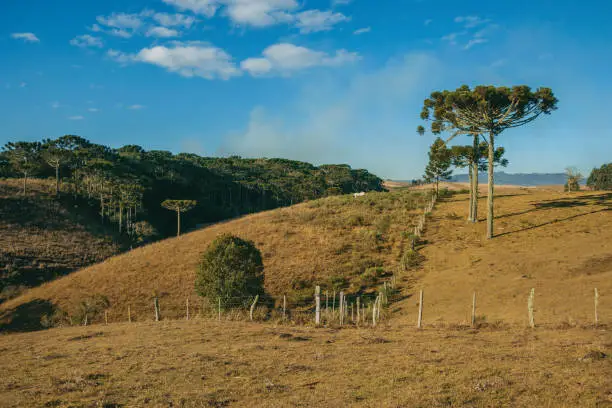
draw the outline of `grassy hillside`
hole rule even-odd
[[[95,215],[74,207],[65,202],[56,200],[50,192],[49,183],[42,181],[30,181],[30,192],[25,196],[20,193],[21,183],[17,180],[5,180],[0,182],[0,301],[17,294],[25,288],[35,286],[45,281],[78,269],[101,261],[119,253],[121,247],[113,241],[113,234],[111,230],[100,225],[98,218],[92,219]]]
[[[258,406],[273,407],[317,405],[391,407],[482,407],[503,406],[526,407],[612,407],[612,338],[609,331],[612,320],[612,219],[610,215],[612,193],[598,192],[570,194],[538,189],[500,189],[496,203],[498,237],[485,241],[484,223],[473,225],[464,222],[468,197],[463,193],[439,201],[427,225],[421,252],[426,259],[418,271],[398,269],[398,259],[405,241],[402,234],[418,212],[419,194],[406,190],[355,197],[334,197],[249,216],[135,250],[34,289],[0,307],[4,319],[38,313],[53,304],[72,312],[82,297],[101,292],[109,297],[111,325],[51,329],[47,331],[0,336],[0,397],[6,407],[33,406]],[[231,232],[254,240],[264,252],[267,290],[276,297],[286,293],[295,298],[312,293],[311,283],[332,282],[351,291],[366,291],[375,286],[360,273],[364,265],[381,264],[385,270],[396,273],[403,296],[389,307],[390,318],[375,328],[349,328],[300,326],[222,321],[206,318],[182,319],[185,297],[193,295],[193,277],[198,255],[218,233]],[[163,322],[152,322],[151,293],[161,291]],[[527,328],[527,293],[535,287],[535,329]],[[425,290],[423,330],[415,329],[419,289]],[[599,326],[593,328],[593,287],[600,289]],[[477,293],[477,328],[468,326],[473,291]],[[124,308],[131,303],[137,321],[127,324]]]
[[[80,303],[98,295],[106,296],[110,304],[109,317],[110,321],[125,320],[128,304],[136,320],[150,319],[153,292],[159,293],[164,316],[171,317],[183,316],[186,298],[195,299],[194,288],[195,273],[199,257],[213,239],[222,233],[231,233],[253,241],[262,252],[265,269],[265,290],[278,301],[285,294],[290,305],[303,305],[312,298],[314,285],[319,284],[325,290],[344,289],[348,294],[365,293],[374,289],[399,268],[399,261],[407,244],[407,231],[412,231],[417,214],[421,214],[427,193],[402,191],[390,193],[372,192],[363,197],[336,196],[257,214],[219,224],[175,238],[142,247],[39,287],[0,306],[5,324],[12,319],[32,318],[49,312],[51,308],[58,308],[72,315],[77,315]]]

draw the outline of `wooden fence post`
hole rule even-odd
[[[105,325],[108,325],[108,310],[105,310],[104,314],[105,318]]]
[[[382,307],[383,300],[383,296],[384,296],[382,292],[380,292],[379,295],[378,304],[379,302],[377,309],[377,320],[380,321],[380,311]]]
[[[128,305],[128,322],[132,323],[130,322],[132,322],[131,315],[131,307],[132,306]]]
[[[475,328],[475,324],[476,316],[475,314],[476,310],[476,292],[474,292],[473,295],[472,309],[471,320],[471,327]]]
[[[339,304],[340,324],[342,327],[344,320],[344,292],[342,291],[340,291],[339,296]]]
[[[360,320],[360,297],[357,297],[356,302],[357,320],[357,324],[359,324]]]
[[[595,327],[599,326],[598,325],[598,307],[599,297],[598,290],[596,287],[594,290],[594,307]]]
[[[250,308],[250,320],[253,321],[253,313],[257,302],[259,298],[259,294],[258,296],[257,294]]]
[[[378,295],[373,304],[372,311],[372,323],[373,327],[376,327],[376,314],[377,311]]]
[[[186,320],[189,320],[190,316],[189,303],[189,299],[187,296],[186,303]]]
[[[326,300],[326,304],[325,313],[327,317],[329,313],[329,299],[328,292],[326,289],[325,294]]]
[[[354,303],[351,302],[351,320],[354,324],[355,321],[354,310]]]
[[[84,319],[84,326],[87,326],[88,324],[88,315],[86,312]]]
[[[421,329],[422,327],[422,318],[423,306],[424,292],[421,288],[420,292],[419,305],[418,319],[417,328]]]
[[[531,328],[535,328],[534,313],[534,304],[535,290],[533,287],[530,292],[530,295],[528,299],[529,324]]]
[[[155,316],[155,320],[156,322],[160,320],[160,314],[158,296],[154,297],[154,302]]]
[[[222,298],[218,297],[218,321],[221,321],[221,299]]]
[[[283,320],[287,319],[286,318],[286,295],[283,295]]]
[[[320,309],[321,305],[320,298],[320,286],[317,285],[315,288],[315,303],[316,301],[315,310],[315,324],[318,326],[320,323]]]

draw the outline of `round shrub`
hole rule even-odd
[[[202,255],[200,261],[195,284],[196,292],[201,296],[208,298],[211,303],[216,303],[220,297],[222,307],[227,308],[248,305],[253,297],[264,294],[263,284],[264,280],[262,259],[260,251],[255,247],[254,243],[226,233],[216,238]]]

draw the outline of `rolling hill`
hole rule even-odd
[[[41,180],[30,180],[30,193],[24,197],[20,192],[21,180],[5,180],[0,182],[0,260],[0,302],[21,292],[26,288],[34,286],[81,268],[101,261],[119,253],[125,246],[114,229],[100,224],[99,217],[86,206],[79,207],[72,201],[56,200],[50,190],[48,182]]]
[[[351,195],[337,196],[312,201],[285,208],[264,212],[217,224],[191,233],[138,248],[34,289],[19,297],[0,305],[5,329],[25,324],[28,328],[40,326],[39,316],[59,309],[73,316],[78,315],[81,303],[97,296],[105,296],[110,303],[109,316],[110,321],[124,320],[128,304],[135,320],[149,319],[153,292],[159,293],[164,316],[169,318],[183,316],[187,296],[194,300],[194,282],[199,256],[213,239],[223,233],[231,233],[253,241],[262,252],[265,268],[265,288],[271,297],[278,300],[286,295],[290,306],[309,304],[317,283],[330,293],[343,287],[348,294],[365,294],[397,271],[400,259],[407,243],[406,231],[411,231],[417,214],[421,214],[427,193],[403,191],[391,193],[372,192],[363,197],[355,198]],[[88,318],[100,321],[102,316]]]
[[[494,172],[495,184],[504,185],[533,186],[554,185],[563,185],[567,182],[567,177],[565,173],[518,173],[514,174],[502,172]],[[451,181],[458,182],[469,182],[469,176],[466,174],[458,174],[452,176]],[[479,173],[479,183],[487,184],[487,176],[486,172]]]
[[[612,344],[609,330],[612,318],[611,192],[562,193],[548,190],[506,188],[497,192],[497,237],[490,241],[484,240],[484,222],[474,225],[464,222],[468,196],[459,194],[439,200],[426,228],[420,253],[426,258],[418,270],[404,270],[396,264],[404,242],[402,234],[418,212],[419,194],[404,190],[388,193],[373,193],[356,199],[351,196],[332,197],[241,218],[131,251],[34,289],[0,306],[5,330],[11,319],[36,316],[47,305],[74,312],[84,297],[103,292],[110,300],[109,326],[70,327],[0,336],[0,400],[8,407],[33,406],[264,406],[268,407],[325,405],[342,406],[487,407],[496,406],[605,407],[612,404]],[[309,321],[236,322],[226,313],[222,321],[198,314],[197,305],[190,321],[184,319],[185,298],[193,295],[193,276],[199,254],[216,235],[229,232],[254,240],[263,251],[266,270],[266,288],[276,299],[283,295],[312,304],[312,283],[330,284],[365,293],[375,285],[362,280],[361,268],[377,264],[395,275],[400,292],[377,327],[351,325],[341,331],[336,324],[315,329]],[[535,287],[535,330],[527,326],[527,295]],[[152,322],[152,291],[160,291],[163,321]],[[416,330],[419,289],[424,289],[423,329]],[[599,326],[593,326],[593,288],[599,288]],[[475,328],[468,326],[474,291],[477,295]],[[135,315],[130,324],[124,312],[131,304]],[[388,231],[374,242],[370,231]]]

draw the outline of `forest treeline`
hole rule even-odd
[[[244,214],[271,209],[325,196],[362,191],[383,191],[383,180],[363,169],[352,169],[348,164],[315,166],[304,162],[274,158],[248,159],[237,156],[225,157],[204,157],[189,153],[174,154],[168,151],[155,150],[147,151],[136,144],[115,148],[94,143],[80,136],[67,135],[54,139],[45,139],[39,142],[8,142],[0,153],[0,177],[22,178],[22,192],[27,193],[29,179],[33,177],[52,179],[55,192],[61,199],[82,201],[99,212],[101,223],[113,224],[121,234],[131,238],[135,244],[173,235],[176,231],[176,218],[160,205],[166,199],[196,200],[197,206],[183,217],[183,226],[188,229],[204,224],[231,218]]]

